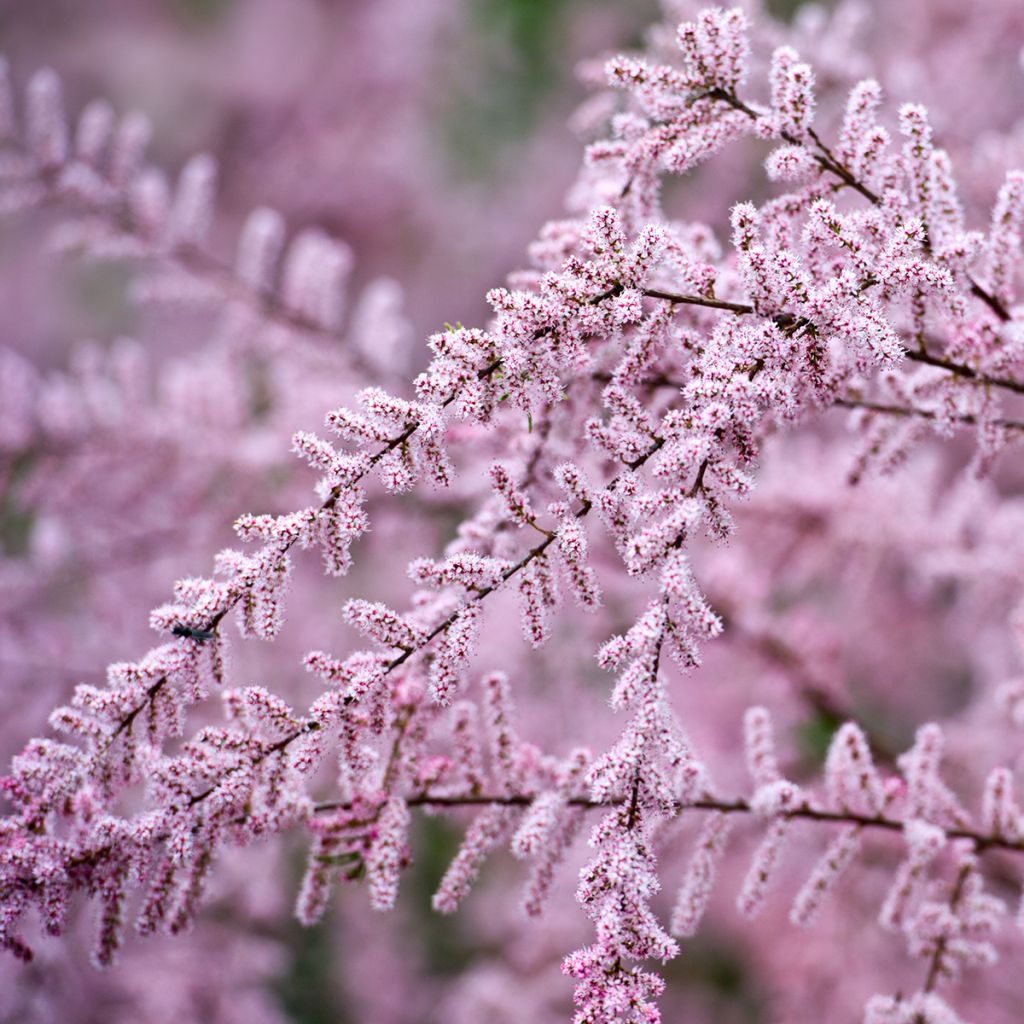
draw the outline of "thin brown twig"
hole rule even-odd
[[[806,805],[783,813],[786,818],[824,823],[854,825],[868,829],[894,833],[902,832],[906,826],[904,821],[882,815],[873,816],[847,811],[832,811]],[[422,793],[409,796],[406,801],[409,806],[451,808],[492,805],[515,807],[528,807],[536,798],[536,793],[451,795]],[[1024,840],[1011,840],[999,835],[989,835],[960,827],[944,829],[948,840],[967,840],[973,842],[979,853],[992,849],[1024,854]],[[733,814],[758,814],[745,798],[725,799],[707,797],[696,800],[677,803],[676,810],[681,813],[692,810]],[[604,802],[576,796],[568,801],[570,806],[588,810],[607,809],[621,804],[629,798]],[[345,801],[324,801],[314,805],[314,813],[325,813],[353,806]]]

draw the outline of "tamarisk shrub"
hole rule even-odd
[[[80,896],[96,905],[95,963],[107,967],[150,934],[187,931],[242,848],[289,832],[309,851],[294,908],[308,926],[362,885],[373,910],[402,915],[402,878],[416,866],[422,821],[450,820],[462,839],[432,892],[433,911],[476,923],[504,955],[473,962],[443,996],[447,1019],[559,1020],[596,1022],[661,1020],[663,1007],[716,1019],[687,986],[686,964],[723,945],[743,968],[739,994],[763,1019],[810,1020],[842,1013],[875,1024],[1018,1020],[1024,994],[994,966],[1001,952],[1019,955],[1024,819],[1014,791],[1024,702],[1020,673],[1022,477],[1015,464],[1024,390],[1024,172],[1008,165],[991,195],[970,179],[971,135],[958,126],[945,149],[943,115],[871,76],[871,53],[842,55],[859,8],[803,16],[787,41],[761,11],[671,4],[644,52],[609,57],[599,92],[575,119],[591,136],[566,218],[543,226],[523,268],[489,292],[482,326],[447,325],[429,337],[429,364],[408,384],[391,371],[405,335],[390,284],[372,285],[348,320],[341,299],[349,252],[317,230],[287,238],[281,217],[260,209],[246,221],[231,265],[209,254],[215,166],[203,155],[187,162],[174,186],[143,158],[144,122],[93,103],[69,130],[53,72],[2,89],[6,208],[64,204],[79,212],[58,229],[60,247],[137,265],[141,298],[214,307],[209,376],[141,386],[143,355],[126,345],[50,382],[5,354],[0,434],[7,452],[58,447],[38,486],[39,507],[60,520],[77,461],[111,434],[131,433],[103,489],[83,499],[91,531],[138,497],[150,445],[183,453],[162,502],[177,517],[228,471],[241,485],[214,497],[218,510],[249,491],[272,512],[240,513],[208,576],[186,576],[148,616],[156,646],[70,691],[1,781],[8,808],[0,826],[0,945],[21,961],[67,927]],[[296,473],[270,495],[257,478],[288,445],[266,441],[327,390],[339,395],[320,428],[294,430],[290,447],[317,479],[299,498]],[[374,540],[378,525],[429,517],[448,500],[446,536],[395,569],[404,545]],[[677,218],[667,183],[691,181],[712,225]],[[730,196],[714,168],[751,159],[768,179]],[[417,980],[417,957],[381,948],[371,974]],[[1020,23],[1016,6],[979,14],[995,35]],[[254,411],[251,369],[270,382],[273,415]],[[302,578],[308,550],[321,560],[329,585]],[[299,620],[303,653],[288,648],[287,609]],[[325,336],[353,342],[346,358],[318,344]],[[500,896],[527,924],[489,912]],[[989,151],[1015,152],[1012,128]],[[186,455],[202,437],[198,468]]]

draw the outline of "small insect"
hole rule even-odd
[[[172,627],[171,633],[176,636],[190,638],[202,642],[208,640],[213,639],[215,635],[214,631],[194,628],[178,623]]]

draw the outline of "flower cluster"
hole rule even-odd
[[[999,457],[1024,431],[1014,414],[1024,391],[1024,173],[1010,169],[994,198],[988,230],[970,229],[953,160],[924,105],[889,106],[874,78],[842,83],[844,113],[792,45],[776,45],[762,70],[759,30],[742,10],[711,8],[651,37],[650,54],[614,56],[604,68],[613,99],[607,137],[590,145],[572,200],[584,209],[542,228],[526,267],[489,292],[484,326],[447,325],[429,338],[430,361],[414,381],[382,380],[373,345],[354,343],[343,359],[322,352],[334,339],[397,334],[394,295],[378,284],[348,321],[343,300],[349,250],[317,230],[287,240],[282,218],[262,208],[245,219],[232,263],[211,256],[215,167],[205,155],[186,162],[174,187],[145,160],[146,122],[91,103],[70,132],[53,72],[31,78],[18,131],[6,73],[0,84],[6,209],[68,204],[80,212],[58,230],[59,248],[136,264],[138,297],[215,310],[206,384],[189,387],[180,368],[143,383],[145,359],[128,343],[102,357],[89,348],[73,373],[43,380],[15,356],[0,353],[0,452],[61,448],[40,478],[40,510],[61,508],[46,489],[113,437],[158,453],[271,420],[317,477],[312,496],[254,494],[270,512],[236,516],[238,546],[218,551],[210,575],[183,578],[148,620],[159,641],[146,655],[109,665],[105,685],[79,684],[48,720],[58,737],[30,740],[0,782],[0,947],[30,960],[33,928],[64,934],[79,892],[98,904],[97,964],[116,960],[131,920],[139,934],[183,932],[199,918],[225,851],[295,829],[310,843],[296,914],[308,926],[324,919],[337,883],[364,883],[373,910],[395,911],[403,874],[417,858],[419,813],[471,818],[431,900],[439,914],[462,912],[502,848],[530,866],[519,905],[528,919],[546,913],[577,866],[576,900],[593,926],[593,942],[558,958],[574,985],[577,1024],[660,1021],[661,964],[685,955],[714,906],[719,877],[751,930],[818,928],[861,873],[885,880],[849,902],[902,940],[920,975],[858,993],[867,1024],[954,1023],[957,979],[998,959],[1013,855],[1024,852],[1024,815],[1014,796],[1022,618],[1019,478]],[[730,239],[665,211],[661,187],[747,136],[768,141],[769,198],[726,203],[715,215]],[[278,673],[256,641],[286,641],[286,608],[303,597],[302,549],[316,550],[333,587],[292,616],[323,645],[302,654],[317,694],[252,682]],[[182,508],[225,471],[282,470],[277,456],[203,444],[202,469],[167,486]],[[319,395],[334,390],[323,436],[291,422],[307,385]],[[440,523],[449,540],[391,574],[395,552],[423,551],[417,521]],[[773,719],[817,742],[812,757],[776,750]],[[944,653],[967,647],[959,688],[940,674]],[[583,645],[616,680],[599,699]],[[736,720],[742,708],[747,782],[734,771]],[[152,495],[140,472],[123,476],[128,505]],[[688,859],[677,862],[677,835],[698,820]],[[577,840],[592,817],[588,858],[579,868]],[[561,701],[576,732],[564,744]],[[904,729],[886,730],[887,701]],[[746,822],[754,850],[735,840]]]

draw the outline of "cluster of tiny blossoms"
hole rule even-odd
[[[241,516],[234,525],[244,547],[220,552],[212,577],[182,580],[149,620],[163,642],[137,661],[111,665],[105,687],[80,685],[50,723],[65,738],[31,740],[1,783],[13,810],[0,821],[0,945],[28,959],[24,922],[31,909],[53,935],[63,931],[73,895],[82,889],[100,904],[96,961],[109,964],[123,941],[132,906],[138,932],[181,931],[195,918],[219,852],[300,825],[312,842],[297,910],[307,924],[324,914],[336,882],[365,880],[372,907],[389,911],[411,857],[412,808],[477,810],[432,902],[445,915],[458,909],[492,853],[505,845],[532,867],[521,902],[527,916],[539,915],[590,811],[597,815],[575,896],[594,926],[594,942],[564,958],[563,972],[576,980],[576,1022],[658,1021],[658,970],[700,926],[736,820],[758,821],[761,835],[736,900],[742,916],[758,915],[794,831],[827,830],[829,838],[792,899],[791,923],[806,928],[873,836],[897,835],[902,843],[878,917],[923,964],[918,991],[904,996],[864,993],[869,1024],[958,1021],[944,990],[965,968],[992,962],[1005,904],[986,891],[985,854],[1022,851],[1024,825],[1008,768],[991,770],[977,815],[967,810],[941,776],[944,730],[922,725],[910,750],[879,769],[865,730],[849,721],[832,734],[820,783],[793,781],[780,768],[767,709],[751,708],[743,721],[750,786],[739,796],[720,789],[678,717],[670,681],[701,666],[702,647],[728,629],[692,565],[699,543],[728,541],[768,440],[835,407],[853,410],[859,445],[850,478],[895,471],[929,432],[943,439],[968,426],[977,444],[970,472],[983,475],[1022,428],[1007,415],[1024,387],[1019,293],[1024,174],[1011,171],[997,196],[988,231],[967,230],[951,165],[920,105],[899,108],[897,140],[883,124],[881,87],[869,80],[854,86],[832,143],[816,125],[815,72],[788,46],[774,51],[764,101],[748,94],[748,27],[742,11],[711,9],[679,27],[675,64],[618,56],[607,65],[609,85],[626,93],[607,138],[590,146],[577,193],[592,196],[585,217],[549,223],[531,249],[532,265],[487,295],[493,314],[484,328],[449,327],[429,338],[432,360],[407,398],[370,386],[325,419],[332,438],[297,432],[292,447],[319,475],[315,498],[297,512]],[[281,632],[294,552],[317,548],[330,575],[346,575],[370,522],[368,495],[446,488],[464,464],[480,472],[479,503],[440,556],[415,558],[407,572],[416,587],[405,608],[354,597],[341,614],[367,646],[340,655],[310,650],[303,661],[324,691],[305,712],[260,686],[228,687],[228,621],[245,637],[272,640]],[[203,282],[194,265],[209,217],[209,164],[188,164],[173,197],[139,166],[139,127],[115,127],[106,108],[88,108],[71,151],[52,75],[41,75],[28,88],[26,136],[9,202],[24,205],[70,190],[100,210],[117,204],[133,229],[110,245],[158,245],[180,281]],[[554,634],[566,595],[587,613],[602,606],[604,575],[641,610],[597,652],[600,667],[618,671],[609,702],[624,724],[607,750],[549,754],[519,734],[509,675],[476,670],[488,656],[491,595],[516,592],[525,642],[539,648]],[[277,220],[263,212],[249,220],[233,279],[266,314],[333,331],[339,252],[312,236],[292,243],[280,295],[270,277],[283,243]],[[688,171],[745,134],[773,142],[765,170],[787,192],[733,206],[727,252],[704,226],[673,222],[659,206],[662,180]],[[659,920],[660,849],[677,817],[704,816],[668,922]],[[507,458],[475,460],[458,437],[503,439]],[[227,723],[189,731],[195,708],[221,697]]]

